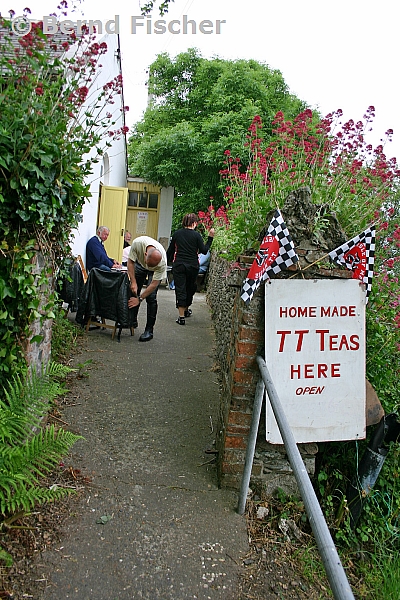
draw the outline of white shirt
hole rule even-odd
[[[153,272],[154,273],[153,278],[156,281],[160,281],[167,277],[167,259],[165,250],[161,244],[149,236],[139,236],[133,240],[130,249],[129,258],[134,262],[138,262],[143,268]],[[154,267],[147,266],[145,262],[145,253],[148,246],[153,246],[160,252],[162,257],[160,263]]]

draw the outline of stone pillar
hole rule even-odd
[[[51,349],[52,329],[53,319],[41,317],[37,317],[31,324],[30,329],[30,336],[23,342],[23,347],[27,362],[29,368],[34,368],[38,373],[47,366],[51,356]],[[39,314],[43,312],[43,307],[46,305],[51,294],[54,290],[54,277],[46,279],[46,283],[37,287],[37,293],[40,298],[40,302],[38,310]],[[42,253],[37,252],[35,258],[33,274],[38,276],[46,266],[46,262]],[[37,336],[41,337],[40,341],[31,342],[30,340]]]

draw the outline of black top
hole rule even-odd
[[[169,264],[173,263],[174,265],[183,264],[194,267],[199,266],[198,254],[206,254],[210,248],[214,237],[209,236],[207,241],[205,244],[199,232],[193,229],[187,228],[181,228],[174,233],[171,239],[167,252],[167,260]]]

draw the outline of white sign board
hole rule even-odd
[[[145,235],[147,230],[148,214],[147,212],[143,211],[139,211],[138,210],[137,215],[136,234],[141,235]]]
[[[275,279],[265,285],[265,361],[297,443],[359,439],[365,438],[366,419],[365,414],[365,290],[358,280],[282,280]],[[266,416],[266,437],[269,442],[279,444],[283,442],[267,395]]]

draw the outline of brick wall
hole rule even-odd
[[[239,488],[244,464],[247,441],[252,417],[252,407],[258,376],[258,367],[256,363],[256,356],[263,353],[264,333],[263,288],[258,290],[249,306],[245,305],[240,297],[240,288],[249,266],[244,264],[238,269],[231,271],[228,262],[213,255],[209,269],[207,292],[207,299],[210,306],[216,341],[216,358],[219,369],[220,381],[220,401],[216,445],[218,452],[218,475],[221,486]],[[255,459],[253,467],[253,476],[261,476],[261,462]]]

